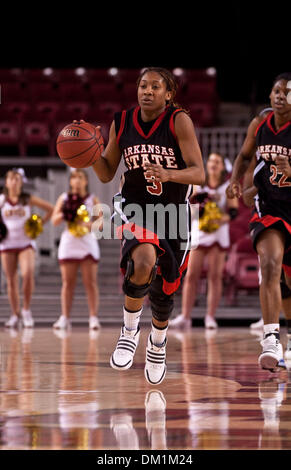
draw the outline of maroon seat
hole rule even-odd
[[[122,86],[126,85],[128,83],[132,83],[136,84],[137,81],[141,72],[141,69],[133,68],[135,69],[128,69],[122,68],[124,69],[118,69],[117,75],[115,77],[116,81]]]
[[[37,113],[40,117],[41,121],[43,121],[47,122],[51,125],[52,125],[55,119],[55,117],[61,106],[62,105],[58,102],[50,101],[42,101],[40,102],[35,104],[35,109]]]
[[[59,78],[57,69],[55,69],[47,67],[48,68],[36,68],[24,69],[23,74],[24,79],[27,86],[28,84],[28,87],[30,83],[49,83],[54,84],[58,82]]]
[[[190,115],[194,123],[198,127],[210,127],[216,124],[216,111],[211,103],[202,103],[194,102],[196,103],[191,103],[185,106],[190,112]]]
[[[24,77],[23,70],[20,68],[1,68],[0,71],[0,83],[7,82],[11,83],[12,82],[16,82],[21,83],[24,81]]]
[[[2,82],[1,85],[1,103],[6,105],[7,104],[13,102],[20,102],[27,101],[27,95],[24,89],[20,83],[16,82]]]
[[[58,73],[59,79],[60,84],[69,83],[74,84],[72,83],[78,84],[83,82],[83,77],[87,75],[87,73],[86,69],[80,70],[82,68],[69,68],[65,69],[59,69]]]
[[[53,85],[52,83],[48,82],[30,82],[27,86],[27,98],[33,104],[46,102],[60,102],[60,94],[58,88]]]
[[[248,233],[235,243],[230,250],[226,264],[226,298],[227,304],[231,305],[234,304],[237,294],[240,289],[249,290],[259,289],[259,262],[257,254],[253,248],[252,241]]]
[[[133,82],[126,82],[128,83],[124,83],[124,85],[122,89],[123,98],[124,102],[131,102],[135,100],[137,100],[137,84]]]
[[[191,83],[187,83],[187,86],[185,91],[186,99],[187,101],[192,102],[206,102],[212,103],[216,102],[217,98],[216,87],[215,89],[215,84],[210,83],[201,83],[189,82]]]
[[[51,137],[50,133],[49,124],[43,121],[39,121],[35,119],[36,120],[28,120],[23,123],[22,133],[22,137],[24,150],[24,154],[28,156],[50,156],[50,141]]]
[[[19,124],[17,120],[12,118],[13,119],[0,119],[0,155],[4,156],[7,155],[13,156],[17,156],[21,154],[21,140],[20,129]]]
[[[120,112],[123,108],[121,102],[116,102],[106,101],[98,104],[95,108],[96,115],[102,119],[107,121],[110,120],[112,121],[116,112]]]
[[[108,83],[95,83],[91,85],[90,90],[91,102],[93,106],[97,104],[102,102],[103,103],[107,101],[111,101],[119,102],[121,101],[123,97],[120,91],[116,86],[115,84],[111,82],[106,82]]]
[[[99,84],[103,83],[115,85],[119,89],[121,89],[125,83],[131,82],[136,83],[137,80],[140,73],[140,69],[135,69],[115,68],[114,67],[107,69],[87,69],[88,77],[88,84],[91,86],[95,84]]]
[[[108,83],[109,81],[113,81],[111,76],[109,75],[108,71],[109,70],[104,68],[96,69],[89,68],[88,70],[87,68],[87,73],[89,84],[92,85],[98,83]]]
[[[90,104],[86,101],[73,101],[71,102],[65,103],[64,108],[64,110],[71,114],[72,118],[72,119],[81,120],[81,119],[86,120],[86,117],[88,112],[90,108]]]
[[[60,99],[61,99],[64,104],[75,101],[80,102],[88,102],[88,104],[90,100],[90,96],[87,89],[80,83],[60,83],[59,88]]]
[[[10,113],[21,123],[24,114],[29,110],[31,106],[29,102],[27,101],[10,101],[10,102],[3,106],[3,107],[9,115]]]
[[[235,243],[249,233],[249,220],[251,219],[252,209],[247,207],[243,202],[241,197],[239,200],[239,209],[238,216],[234,220],[230,222],[230,236],[231,244]]]

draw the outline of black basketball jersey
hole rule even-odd
[[[254,173],[254,183],[258,190],[258,194],[255,199],[257,211],[263,215],[267,214],[281,216],[291,220],[291,178],[285,176],[277,170],[276,159],[277,155],[282,155],[289,159],[289,163],[291,163],[291,121],[289,121],[277,131],[275,130],[274,119],[274,112],[271,112],[260,124],[256,131],[257,157],[257,164]]]
[[[127,170],[122,176],[120,192],[127,202],[133,202],[141,204],[167,204],[172,203],[177,204],[184,203],[191,193],[191,186],[183,184],[171,182],[160,183],[155,181],[152,177],[148,175],[144,168],[145,163],[152,163],[161,165],[166,169],[182,169],[186,168],[177,140],[174,127],[174,119],[177,113],[184,111],[174,106],[167,106],[165,110],[153,121],[150,129],[145,133],[143,128],[140,124],[139,120],[140,106],[121,113],[115,113],[115,126],[117,139]]]

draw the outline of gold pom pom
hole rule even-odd
[[[209,233],[216,231],[219,227],[219,226],[220,225],[213,221],[221,219],[222,215],[221,211],[215,202],[208,201],[205,205],[203,214],[199,221],[199,229],[202,231]]]
[[[76,237],[82,237],[88,233],[89,232],[89,228],[88,226],[84,226],[83,223],[87,223],[90,221],[90,217],[86,207],[83,203],[77,210],[77,214],[74,220],[73,221],[68,223],[68,229],[71,234]]]
[[[32,214],[26,221],[24,225],[24,231],[27,236],[32,239],[34,239],[38,237],[43,231],[43,225],[41,217],[36,214]]]

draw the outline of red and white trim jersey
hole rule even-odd
[[[281,155],[287,158],[291,165],[291,121],[289,121],[277,131],[275,130],[274,119],[274,112],[270,112],[267,116],[260,124],[256,131],[257,159],[257,164],[254,173],[254,184],[259,190],[255,200],[256,209],[260,217],[266,214],[282,217],[291,223],[291,178],[284,175],[278,171],[276,163],[276,156]]]
[[[117,139],[127,170],[122,177],[121,182],[121,193],[125,198],[127,202],[133,202],[141,204],[167,204],[171,203],[178,204],[185,202],[188,190],[188,185],[169,182],[162,183],[154,181],[154,179],[148,175],[144,168],[145,163],[152,163],[161,165],[166,169],[183,169],[187,167],[184,161],[178,144],[174,126],[174,120],[176,115],[184,110],[173,106],[167,106],[165,110],[154,121],[146,134],[140,124],[140,107],[138,106],[127,111],[115,114],[115,126]]]

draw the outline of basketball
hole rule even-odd
[[[104,148],[104,141],[99,129],[98,129],[93,125],[89,123],[76,121],[64,127],[59,134],[57,139],[56,146],[58,155],[65,164],[74,168],[85,168],[91,166],[99,159]]]

